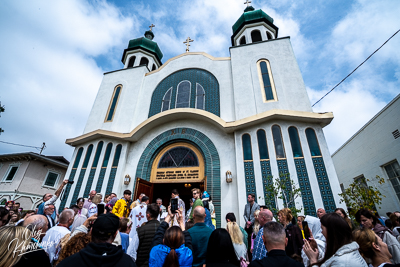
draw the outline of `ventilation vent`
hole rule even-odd
[[[400,137],[400,133],[398,129],[393,132],[392,133],[395,139],[399,138]]]

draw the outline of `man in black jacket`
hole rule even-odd
[[[58,267],[71,266],[75,267],[86,266],[91,266],[95,267],[106,266],[125,266],[136,267],[136,265],[132,259],[128,255],[124,253],[121,246],[116,246],[112,244],[118,232],[119,224],[119,218],[111,213],[99,215],[93,225],[91,236],[93,241],[79,252],[71,256],[66,258],[57,265]]]
[[[151,249],[151,245],[154,237],[157,230],[160,225],[160,223],[157,219],[159,212],[159,207],[154,203],[147,205],[146,216],[148,221],[144,224],[141,227],[137,228],[137,232],[139,240],[139,244],[137,252],[137,258],[136,262],[139,267],[145,266],[149,266],[149,258]]]
[[[286,255],[285,248],[287,244],[287,240],[285,231],[282,225],[276,222],[269,222],[264,225],[263,230],[263,240],[266,248],[268,252],[266,257],[260,260],[256,260],[252,261],[249,267],[261,267],[265,266],[272,267],[284,267],[289,266],[300,267],[305,266],[299,262],[294,260]]]

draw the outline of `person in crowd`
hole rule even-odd
[[[252,257],[252,261],[256,260],[260,260],[264,258],[267,254],[267,250],[266,249],[262,238],[263,232],[263,226],[267,223],[273,220],[273,215],[271,211],[267,209],[266,210],[260,211],[259,216],[260,229],[258,233],[254,242]]]
[[[83,207],[84,208],[88,210],[89,210],[89,208],[91,204],[92,200],[96,194],[97,193],[96,190],[91,190],[93,191],[90,191],[88,199],[85,199],[85,201]]]
[[[33,240],[37,243],[38,243],[42,240],[46,233],[48,229],[48,222],[47,218],[43,215],[41,215],[35,214],[24,220],[22,226],[26,228],[32,232],[34,231],[35,240]],[[35,238],[39,237],[39,239]]]
[[[239,228],[243,236],[243,241],[246,246],[246,249],[248,249],[248,244],[247,240],[248,240],[247,232],[239,225]],[[227,223],[231,222],[235,222],[236,224],[236,217],[234,213],[227,213],[226,216],[226,221]]]
[[[386,219],[384,222],[384,225],[388,228],[392,230],[393,227],[392,222],[390,219]],[[394,235],[393,232],[392,234]]]
[[[374,233],[371,229],[367,228],[363,228],[354,230],[353,235],[354,240],[358,243],[359,247],[359,251],[366,261],[370,262],[373,267],[378,267],[400,266],[398,265],[393,265],[391,262],[392,255],[389,252],[387,244],[383,242],[381,238]]]
[[[140,226],[142,227],[137,228],[137,233],[139,241],[137,252],[137,258],[136,262],[139,267],[144,266],[149,266],[149,256],[151,249],[151,244],[155,234],[157,230],[160,225],[160,223],[157,219],[159,212],[159,207],[154,203],[147,205],[146,216],[147,220],[147,224]]]
[[[248,259],[247,254],[247,249],[243,241],[243,234],[242,234],[238,224],[235,222],[228,222],[226,228],[231,238],[235,251],[238,260],[242,259],[246,260]]]
[[[243,216],[246,224],[245,229],[248,235],[248,239],[247,241],[248,247],[251,247],[251,237],[253,230],[255,220],[254,215],[255,210],[260,210],[260,206],[255,201],[255,194],[248,194],[247,199],[248,203],[245,205],[244,214]],[[249,258],[251,258],[251,256],[250,249],[248,249]]]
[[[118,198],[117,197],[113,197],[106,205],[105,207],[106,213],[111,213],[113,208],[115,204],[118,200]]]
[[[215,229],[217,228],[216,223],[216,215],[214,206],[212,202],[212,198],[210,194],[209,199],[209,204],[211,216],[212,224],[214,225]]]
[[[137,228],[141,226],[143,224],[147,222],[147,220],[146,213],[149,202],[149,197],[147,196],[143,196],[140,204],[133,209],[132,210],[129,216],[129,217],[132,221],[132,228],[136,229]],[[158,215],[157,218],[158,220]]]
[[[32,266],[34,262],[35,266],[42,266],[49,267],[51,266],[48,258],[46,254],[43,250],[38,250],[31,247],[32,243],[30,236],[32,235],[32,232],[24,227],[20,226],[4,226],[0,228],[0,240],[1,244],[0,249],[0,266]]]
[[[160,214],[165,213],[163,212],[167,212],[167,211],[166,207],[162,204],[162,200],[161,198],[157,198],[156,203],[159,207],[160,209]]]
[[[11,200],[9,201],[7,201],[5,206],[7,210],[12,210],[14,206],[14,204],[15,202]]]
[[[171,192],[171,198],[174,199],[178,199],[178,209],[182,211],[182,214],[185,214],[186,209],[184,201],[179,197],[179,193],[177,189],[173,189]],[[175,215],[173,219],[171,220],[170,225],[171,226],[179,226],[177,219],[177,215],[175,212]]]
[[[1,227],[7,224],[9,220],[9,210],[5,207],[0,207],[0,227]]]
[[[99,193],[97,193],[92,199],[91,203],[88,210],[88,217],[92,217],[91,216],[98,213],[97,205],[100,204],[100,203],[102,199],[102,195]]]
[[[251,235],[251,245],[250,250],[252,253],[254,245],[254,241],[257,235],[259,230],[260,230],[260,226],[258,218],[259,214],[261,209],[260,210],[256,210],[254,213],[254,217],[255,219],[253,227],[253,231]]]
[[[111,199],[111,195],[110,194],[106,194],[102,202],[100,203],[106,205]]]
[[[191,214],[189,216],[189,220],[193,220],[193,216],[194,210],[197,206],[199,206],[203,207],[203,202],[201,200],[201,190],[197,188],[193,188],[191,191],[192,193],[193,199],[194,197],[194,202],[192,208]]]
[[[76,235],[69,239],[69,241],[64,245],[60,251],[57,262],[56,260],[53,266],[57,266],[61,261],[70,256],[76,253],[77,253],[88,245],[91,241],[91,235],[89,234],[81,233],[77,233]]]
[[[260,211],[268,209],[265,205],[260,205]]]
[[[120,218],[120,225],[119,230],[121,238],[121,243],[123,251],[126,253],[127,249],[129,246],[129,234],[131,230],[132,225],[132,221],[128,218]]]
[[[43,203],[41,203],[38,207],[37,214],[45,215],[45,213],[44,208],[49,205],[52,204],[54,204],[59,197],[63,189],[68,182],[68,180],[64,180],[61,184],[59,188],[55,191],[54,195],[52,195],[48,193],[44,194],[43,199]],[[54,222],[55,221],[57,220],[57,211],[58,210],[54,209],[52,214],[51,215],[51,216]]]
[[[204,222],[206,215],[205,210],[202,206],[198,206],[193,209],[193,218],[195,225],[187,231],[189,232],[192,239],[193,253],[193,267],[203,266],[206,262],[207,244],[210,236],[213,230],[207,226]]]
[[[224,267],[239,266],[240,262],[237,257],[231,238],[229,234],[226,230],[222,228],[218,228],[211,233],[208,244],[207,248],[206,267]]]
[[[16,211],[18,210],[14,210],[13,214],[10,217],[10,219],[7,225],[11,226],[15,226],[20,219],[20,214]]]
[[[15,224],[18,225],[22,225],[23,221],[30,216],[36,214],[35,210],[27,210],[29,211],[24,212],[21,217],[21,219]]]
[[[265,246],[268,252],[266,257],[263,258],[263,259],[252,261],[249,267],[261,267],[265,266],[278,267],[284,267],[288,266],[299,267],[303,266],[303,264],[293,259],[287,255],[285,251],[285,247],[288,241],[284,227],[280,223],[274,222],[267,222],[261,231],[263,231],[262,238]]]
[[[116,246],[112,244],[118,233],[119,223],[120,219],[114,214],[110,213],[111,214],[102,214],[97,217],[93,224],[91,234],[92,243],[90,243],[84,248],[77,253],[62,260],[57,266],[61,267],[68,266],[72,266],[76,267],[83,266],[114,266],[135,267],[136,265],[129,256],[124,253],[121,246]]]
[[[193,262],[193,254],[192,250],[191,237],[188,232],[183,232],[185,228],[184,220],[182,212],[179,210],[175,211],[178,214],[177,219],[179,226],[175,226],[169,227],[169,223],[175,216],[171,211],[169,205],[168,210],[168,215],[158,228],[152,242],[149,261],[149,267],[166,266],[182,267],[184,266],[191,267]]]
[[[322,234],[326,237],[326,246],[324,258],[318,261],[318,249],[312,248],[310,244],[307,240],[304,240],[304,245],[303,249],[310,260],[310,266],[314,265],[326,267],[327,266],[341,266],[364,267],[368,266],[358,251],[359,247],[357,243],[353,241],[351,228],[348,224],[342,217],[335,213],[329,213],[321,217]]]
[[[400,264],[400,245],[396,238],[392,234],[391,230],[381,224],[376,216],[373,215],[372,212],[366,209],[361,209],[357,211],[355,216],[357,222],[361,224],[364,228],[368,228],[374,231],[388,246],[389,251],[392,256],[392,262],[396,264]]]
[[[325,209],[321,208],[320,207],[317,211],[317,216],[320,220],[326,213]]]
[[[393,233],[393,235],[397,238],[400,234],[399,229],[400,231],[400,224],[399,217],[395,214],[397,213],[392,213],[389,217],[392,224],[392,229],[391,229]]]
[[[203,205],[204,209],[205,207],[206,216],[205,220],[205,224],[213,230],[215,229],[214,225],[212,224],[211,215],[209,208],[209,201],[208,203],[209,196],[207,192],[208,191],[204,191],[202,199]]]
[[[138,198],[137,200],[133,201],[130,207],[131,210],[137,206],[141,204],[143,196],[145,196],[145,194],[143,193],[141,193]]]
[[[187,221],[185,224],[185,229],[188,230],[194,226],[194,222],[192,221]]]
[[[79,233],[83,233],[86,234],[90,232],[90,228],[93,223],[97,218],[97,214],[94,215],[86,219],[83,224],[75,228],[74,231],[71,231],[70,238],[74,237],[75,235]]]
[[[192,207],[194,202],[194,198],[190,198],[189,200],[190,208],[191,209],[187,210],[185,218],[185,222],[189,221],[189,217],[191,213]]]
[[[19,202],[15,202],[13,206],[13,208],[19,211],[20,207],[20,203]]]
[[[128,217],[129,213],[129,202],[131,199],[132,192],[129,190],[125,190],[123,194],[124,194],[124,197],[117,201],[114,206],[112,212],[112,213],[121,218],[122,217]]]
[[[54,212],[55,208],[54,204],[50,204],[44,207],[44,214],[46,217],[48,221],[48,228],[54,227],[56,223],[52,216],[52,215]]]
[[[74,211],[71,209],[65,209],[60,215],[59,224],[53,227],[47,231],[42,241],[42,244],[47,254],[49,255],[50,263],[53,263],[53,261],[58,259],[58,253],[56,249],[59,242],[65,235],[70,234],[69,228],[72,224],[74,220]]]
[[[71,233],[74,232],[75,229],[83,224],[87,219],[88,214],[88,210],[85,208],[83,208],[84,202],[85,200],[82,198],[78,198],[76,202],[76,205],[78,208],[76,215],[74,217],[74,221],[71,227]]]
[[[343,208],[336,208],[335,210],[335,214],[336,213],[342,217],[349,225],[353,230],[354,228],[354,227],[351,220],[350,219]]]
[[[304,215],[298,215],[297,218],[297,224],[300,228],[300,224],[301,226],[303,221],[304,221],[305,217]]]
[[[301,256],[301,252],[304,242],[303,244],[303,239],[301,231],[299,227],[291,222],[293,218],[291,210],[288,208],[284,208],[280,210],[279,211],[277,215],[278,215],[279,222],[282,224],[285,229],[287,240],[288,238],[286,249],[285,251],[288,256],[292,256],[294,254]]]

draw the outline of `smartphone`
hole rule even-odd
[[[178,210],[178,199],[175,198],[171,198],[171,211],[172,213],[176,213],[176,210]]]
[[[104,204],[98,204],[97,207],[97,213],[98,215],[103,214],[104,214],[104,210],[105,208]]]

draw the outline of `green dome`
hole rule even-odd
[[[127,52],[133,50],[138,49],[142,49],[153,54],[157,59],[161,66],[161,60],[163,56],[163,55],[157,43],[145,37],[141,37],[141,38],[134,39],[129,41],[128,48],[124,50],[124,52],[122,58],[122,62]]]
[[[254,10],[254,8],[247,7],[245,11],[232,27],[233,32],[234,34],[240,30],[244,25],[254,22],[265,20],[270,23],[267,24],[273,24],[274,20],[263,11],[261,9],[257,10]]]

